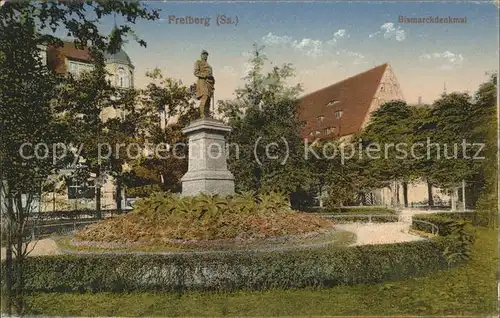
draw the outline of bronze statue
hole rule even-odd
[[[196,99],[200,101],[200,112],[201,118],[211,117],[210,112],[210,102],[213,97],[215,81],[212,71],[212,67],[207,63],[208,55],[208,51],[203,50],[201,54],[201,60],[196,60],[195,66],[194,75],[198,78],[196,86]]]

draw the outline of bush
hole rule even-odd
[[[446,248],[452,246],[450,240],[445,237],[431,240],[385,245],[371,245],[343,248],[322,248],[303,250],[264,252],[243,252],[167,255],[125,254],[103,255],[92,254],[31,257],[25,261],[25,281],[27,290],[43,292],[91,291],[96,292],[165,291],[209,290],[213,291],[260,290],[279,288],[324,287],[339,285],[366,284],[421,276],[436,270],[447,268],[449,264],[444,254]]]
[[[474,231],[469,221],[463,218],[462,213],[455,213],[451,214],[447,213],[440,213],[438,214],[426,214],[416,215],[413,217],[412,228],[423,232],[432,233],[432,225],[418,221],[423,221],[431,223],[438,227],[438,233],[440,236],[448,238],[450,242],[443,252],[449,263],[457,263],[469,259],[472,245],[474,241]]]

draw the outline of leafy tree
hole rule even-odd
[[[410,124],[412,120],[412,109],[403,101],[391,101],[386,103],[373,113],[370,122],[360,136],[363,143],[363,149],[368,157],[371,149],[377,150],[376,155],[372,158],[368,158],[368,162],[364,162],[365,166],[369,167],[370,174],[377,176],[378,181],[393,181],[393,194],[394,198],[393,203],[397,203],[397,192],[394,188],[397,184],[402,182],[405,189],[405,185],[416,177],[412,172],[414,168],[414,161],[408,154],[408,146],[412,140],[411,136],[413,132]],[[407,190],[404,194],[405,207],[408,205],[407,198]]]
[[[143,133],[141,141],[150,143],[156,149],[151,149],[152,154],[140,157],[131,164],[131,170],[127,175],[127,186],[131,188],[146,187],[142,190],[161,189],[177,192],[181,190],[180,179],[187,170],[187,149],[181,145],[186,145],[187,141],[181,130],[191,121],[199,117],[199,113],[195,107],[193,91],[177,80],[166,77],[157,68],[146,74],[152,81],[141,93],[142,108],[141,125]],[[168,145],[174,147],[177,143],[182,146],[175,149],[166,150],[166,147],[157,148],[158,145]],[[141,189],[134,189],[131,193],[143,193]],[[174,123],[166,124],[173,119]],[[155,184],[159,187],[150,187]]]
[[[53,144],[60,142],[68,143],[73,134],[68,134],[68,122],[59,113],[60,107],[53,102],[61,88],[60,79],[47,71],[40,58],[39,45],[63,44],[54,34],[57,30],[65,31],[69,37],[73,37],[76,45],[80,47],[90,44],[95,61],[102,61],[102,52],[108,49],[113,52],[118,48],[123,37],[132,31],[130,26],[138,19],[154,20],[159,17],[157,11],[148,9],[138,2],[121,1],[51,2],[21,2],[9,1],[4,3],[0,11],[0,76],[0,104],[2,131],[9,131],[8,139],[2,135],[0,148],[2,189],[6,200],[6,216],[8,235],[6,254],[6,276],[7,314],[12,315],[12,287],[14,282],[16,289],[16,311],[21,316],[24,308],[23,291],[23,262],[29,251],[25,242],[25,228],[28,218],[32,215],[33,201],[44,181],[63,164],[62,160],[53,160],[54,151],[48,146],[47,157],[26,159],[20,156],[19,149],[23,142]],[[98,23],[103,17],[115,14],[125,17],[126,22],[119,26],[112,36],[102,35],[98,29]],[[15,267],[12,261],[13,249],[15,253]],[[137,38],[141,44],[145,46],[145,42]]]
[[[491,75],[490,80],[480,86],[475,96],[475,103],[472,115],[475,124],[474,126],[473,137],[476,141],[485,143],[485,148],[483,152],[485,159],[475,163],[479,165],[478,172],[472,180],[472,185],[480,189],[480,194],[476,204],[476,209],[481,212],[486,212],[489,218],[489,224],[493,226],[497,225],[498,209],[498,160],[497,155],[498,151],[497,142],[498,124],[495,112],[497,106],[497,73]]]
[[[300,85],[292,86],[287,85],[287,80],[293,76],[294,68],[289,64],[278,66],[273,66],[270,72],[265,73],[264,68],[267,57],[262,53],[263,47],[254,46],[253,55],[250,59],[251,68],[244,78],[245,82],[244,86],[236,90],[236,100],[219,102],[219,112],[224,115],[225,119],[233,129],[229,138],[230,147],[229,168],[235,176],[237,191],[244,191],[281,190],[289,194],[295,192],[308,180],[306,163],[304,157],[304,147],[300,132],[302,124],[297,117],[297,98],[302,89]],[[275,147],[270,143],[278,143]],[[254,148],[258,159],[254,155]],[[284,161],[288,154],[288,160]]]

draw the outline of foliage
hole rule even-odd
[[[193,197],[181,197],[176,194],[159,192],[136,202],[131,213],[94,224],[76,234],[77,239],[85,241],[125,243],[136,243],[142,245],[168,246],[177,244],[177,240],[190,240],[199,241],[219,239],[244,239],[249,240],[261,238],[318,232],[322,232],[332,226],[331,222],[319,217],[292,211],[287,200],[284,195],[276,192],[256,195],[252,193],[244,193],[225,198],[215,195],[208,195],[204,194]]]
[[[432,223],[438,227],[438,232],[440,236],[445,236],[450,240],[450,244],[445,249],[443,253],[449,263],[452,264],[464,261],[470,259],[472,245],[474,241],[474,231],[470,228],[470,223],[462,218],[461,213],[455,214],[455,218],[442,212],[442,214],[435,214],[427,215],[423,214],[414,216],[412,226],[413,229],[430,233],[433,230],[429,224],[418,222],[420,220]]]
[[[301,90],[300,85],[290,86],[286,83],[294,74],[294,68],[289,64],[272,67],[271,71],[264,73],[266,59],[261,47],[254,46],[253,54],[249,61],[252,67],[244,78],[245,86],[236,90],[236,100],[219,102],[219,111],[233,129],[229,137],[229,145],[237,145],[237,152],[230,148],[228,167],[235,177],[235,184],[237,191],[265,191],[280,190],[290,194],[296,191],[307,183],[307,171],[303,153],[303,146],[300,131],[302,124],[299,120],[297,114],[298,95]],[[276,142],[276,146],[271,145]]]
[[[26,269],[27,285],[30,290],[48,292],[89,291],[93,292],[168,291],[208,290],[215,291],[280,289],[289,288],[299,288],[308,286],[321,287],[358,284],[376,283],[420,276],[448,267],[446,260],[442,253],[446,243],[439,240],[425,241],[386,245],[372,245],[343,248],[323,248],[274,252],[208,253],[203,254],[161,255],[66,255],[30,258]],[[166,270],[172,267],[176,270]]]
[[[495,276],[497,270],[498,232],[490,229],[479,228],[471,260],[464,265],[449,269],[434,272],[422,277],[399,280],[400,281],[316,289],[314,288],[223,293],[200,292],[170,293],[137,292],[133,293],[35,293],[29,296],[29,314],[49,316],[104,316],[108,315],[123,316],[163,316],[167,315],[209,317],[229,315],[234,316],[401,316],[495,316],[497,311],[497,289]]]
[[[135,23],[137,19],[153,20],[159,18],[158,11],[149,10],[137,1],[133,2],[125,1],[105,2],[101,1],[59,2],[18,2],[8,1],[3,3],[0,12],[0,77],[0,109],[2,131],[9,131],[9,138],[3,138],[0,147],[2,189],[8,202],[7,216],[9,231],[16,240],[15,247],[10,238],[7,247],[7,254],[9,278],[5,288],[9,303],[7,311],[11,315],[11,288],[10,279],[13,268],[16,272],[17,278],[16,305],[18,314],[23,315],[23,259],[29,253],[26,242],[23,242],[24,230],[28,217],[31,213],[33,197],[38,194],[48,176],[67,164],[66,160],[71,160],[70,156],[60,156],[62,151],[56,151],[53,146],[58,143],[74,144],[82,139],[72,140],[76,136],[95,136],[94,132],[101,127],[96,119],[99,104],[93,97],[101,97],[108,94],[107,86],[102,80],[104,73],[102,67],[96,67],[93,78],[88,80],[92,87],[74,86],[71,78],[61,78],[49,71],[40,58],[40,45],[61,45],[62,41],[55,36],[56,31],[61,31],[72,37],[77,48],[89,45],[95,66],[102,65],[104,51],[115,52],[120,46],[123,37],[132,31],[130,25]],[[98,29],[100,18],[116,13],[127,21],[115,29],[109,37],[100,33]],[[47,147],[47,156],[40,158],[20,158],[19,149],[23,143],[44,143]],[[78,121],[76,127],[62,114],[64,103],[57,103],[57,98],[61,101],[61,96],[72,96],[77,98],[64,101],[71,110],[78,110],[87,122]],[[15,269],[11,265],[12,247],[14,246],[17,260]],[[77,134],[72,134],[71,128],[85,128]],[[72,88],[79,90],[82,94],[72,95]],[[89,18],[89,12],[95,13],[95,17]],[[102,91],[94,87],[103,84]],[[137,38],[140,44],[145,45],[145,42]]]

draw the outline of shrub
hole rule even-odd
[[[171,291],[205,290],[220,291],[245,290],[260,290],[277,288],[324,287],[339,285],[364,284],[381,282],[421,276],[440,269],[447,268],[449,264],[443,252],[451,244],[450,240],[445,237],[431,240],[387,245],[371,245],[343,248],[322,248],[303,250],[264,252],[243,252],[166,255],[153,254],[111,255],[86,254],[80,255],[62,255],[30,258],[25,261],[25,281],[27,290],[45,292],[90,291],[94,292]]]
[[[133,211],[125,215],[109,219],[89,226],[75,235],[78,240],[108,243],[108,242],[124,244],[132,243],[147,246],[179,246],[179,240],[200,241],[232,239],[257,239],[280,236],[295,235],[310,233],[321,233],[333,226],[332,222],[320,217],[303,213],[298,213],[292,210],[288,201],[283,194],[275,192],[265,194],[243,193],[225,197],[204,194],[191,197],[182,197],[178,195],[169,193],[155,193],[147,198],[141,199],[135,203]]]
[[[441,213],[437,214],[427,214],[415,215],[413,218],[412,228],[423,232],[432,233],[432,226],[428,224],[420,222],[419,221],[425,221],[433,224],[437,226],[439,235],[445,237],[449,240],[449,244],[445,248],[443,252],[447,260],[451,264],[457,263],[469,259],[472,245],[474,241],[474,231],[470,222],[459,216],[463,213],[452,214],[446,213]]]

